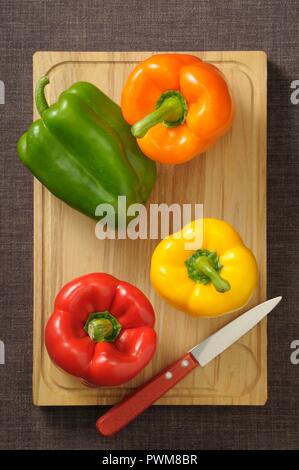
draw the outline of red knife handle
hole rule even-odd
[[[105,436],[110,436],[119,431],[149,407],[193,370],[198,364],[189,352],[171,365],[163,370],[139,388],[135,392],[113,407],[106,413],[97,420],[96,425],[98,431]]]

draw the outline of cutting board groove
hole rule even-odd
[[[71,209],[53,196],[35,179],[34,184],[34,328],[33,397],[36,405],[82,405],[111,404],[116,402],[195,344],[236,316],[239,312],[216,319],[195,319],[173,309],[154,293],[149,280],[150,256],[158,240],[98,240],[95,235],[95,222]],[[205,216],[222,218],[233,224],[257,257],[260,276],[258,289],[248,306],[252,306],[266,299],[266,55],[262,52],[191,52],[201,58],[214,64],[222,70],[231,86],[236,105],[236,116],[232,130],[209,152],[182,166],[159,166],[157,184],[149,201],[157,203],[203,203]],[[140,375],[124,386],[113,388],[87,388],[74,378],[57,369],[50,361],[44,346],[44,327],[52,309],[55,296],[62,286],[74,277],[96,271],[105,271],[136,285],[150,297],[157,315],[156,329],[159,337],[158,350],[153,360]],[[267,349],[266,322],[265,320],[236,344],[204,369],[198,369],[160,400],[159,404],[263,405],[267,398]],[[34,82],[47,73],[51,81],[46,94],[50,103],[55,102],[62,91],[77,80],[86,80],[95,84],[119,103],[122,86],[129,72],[138,62],[152,53],[144,52],[37,52],[33,58]]]

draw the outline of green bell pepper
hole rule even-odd
[[[27,132],[23,134],[18,143],[18,152],[21,160],[39,181],[43,183],[52,193],[72,207],[89,216],[96,219],[95,212],[97,205],[104,203],[112,204],[117,215],[118,196],[127,196],[127,206],[133,203],[145,203],[154,185],[156,177],[156,165],[141,152],[131,132],[130,127],[123,118],[120,107],[94,85],[86,82],[77,82],[61,94],[57,103],[49,107],[45,98],[44,89],[49,82],[48,77],[43,77],[37,84],[35,95],[36,106],[41,118],[34,122]]]

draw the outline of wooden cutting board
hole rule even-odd
[[[197,343],[236,316],[239,312],[216,319],[194,319],[168,306],[152,289],[149,278],[150,257],[158,240],[98,240],[95,235],[95,222],[73,210],[50,194],[36,179],[34,185],[34,350],[33,389],[34,403],[38,405],[89,405],[114,403]],[[260,276],[258,289],[248,308],[266,299],[266,55],[262,52],[241,52],[191,52],[199,57],[216,65],[225,75],[231,87],[236,105],[236,115],[232,130],[207,153],[181,166],[159,166],[157,183],[149,201],[157,203],[203,203],[205,216],[223,218],[234,226],[257,257]],[[139,287],[152,300],[157,316],[156,328],[159,338],[158,349],[153,360],[140,375],[122,387],[110,388],[88,388],[72,377],[59,370],[51,363],[44,345],[43,333],[47,319],[51,313],[55,296],[66,282],[77,276],[96,271],[108,272]],[[199,368],[160,400],[158,404],[263,405],[267,398],[267,348],[266,321],[264,321],[242,339],[205,368]],[[47,74],[51,83],[46,89],[48,101],[53,104],[62,91],[78,80],[91,81],[119,103],[124,80],[136,64],[152,53],[146,52],[37,52],[34,56],[34,85],[41,76]]]

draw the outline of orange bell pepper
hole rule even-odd
[[[150,57],[138,65],[129,76],[123,90],[121,104],[123,115],[126,121],[133,126],[132,131],[142,151],[150,158],[159,162],[177,164],[185,162],[204,152],[215,143],[217,139],[227,132],[231,125],[233,117],[233,102],[228,86],[222,73],[213,65],[202,61],[197,57],[186,54],[158,54]]]

